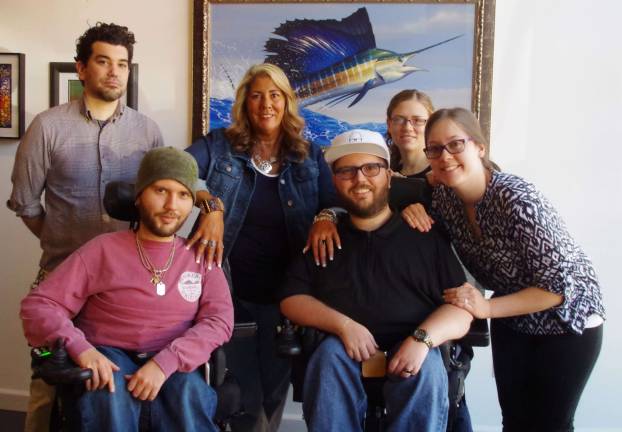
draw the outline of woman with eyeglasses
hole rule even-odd
[[[423,152],[425,146],[424,137],[424,132],[427,120],[434,111],[432,102],[428,95],[418,90],[408,89],[400,92],[393,96],[387,108],[387,142],[390,146],[391,156],[390,168],[393,172],[405,177],[425,179],[426,174],[430,171],[429,163]]]
[[[444,292],[445,301],[465,309],[477,318],[491,318],[492,348],[494,368],[499,400],[502,411],[504,432],[525,431],[572,431],[574,414],[583,390],[599,354],[605,315],[598,281],[592,263],[570,235],[557,212],[533,185],[519,177],[492,169],[487,156],[487,142],[474,115],[464,108],[438,110],[429,118],[425,132],[425,152],[438,185],[434,188],[431,209],[433,217],[446,229],[461,260],[478,281],[495,294],[487,300],[480,291],[468,284]],[[421,218],[422,207],[417,205],[406,210],[413,217]]]

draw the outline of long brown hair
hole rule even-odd
[[[394,95],[390,101],[386,111],[387,122],[389,122],[393,112],[399,104],[406,101],[413,100],[422,104],[430,116],[435,110],[430,97],[424,92],[414,89],[406,89]],[[388,128],[387,127],[386,141],[389,146],[391,158],[390,168],[395,171],[399,170],[401,163],[401,155],[397,146],[392,141]]]
[[[232,122],[225,132],[226,136],[232,144],[233,149],[240,152],[249,152],[253,144],[253,133],[246,109],[246,99],[250,88],[256,77],[263,76],[270,78],[283,94],[285,98],[285,110],[281,124],[282,135],[281,148],[281,155],[289,155],[300,161],[307,157],[310,144],[301,136],[304,128],[304,120],[298,113],[298,106],[295,94],[286,75],[279,67],[268,63],[252,65],[245,74],[237,88],[235,100],[231,110]]]
[[[427,146],[430,132],[435,124],[444,119],[450,120],[466,133],[470,137],[472,141],[485,147],[484,155],[481,159],[482,163],[485,168],[499,170],[499,168],[494,162],[490,161],[488,154],[489,144],[481,129],[479,122],[473,113],[463,108],[457,107],[453,108],[440,109],[433,113],[428,120],[424,134],[426,145]]]

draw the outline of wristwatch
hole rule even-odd
[[[428,334],[426,330],[419,328],[413,332],[412,337],[415,341],[423,343],[430,349],[433,348],[433,344],[432,340]]]
[[[201,211],[201,213],[206,214],[216,211],[221,211],[224,213],[225,209],[224,208],[224,204],[220,198],[216,197],[206,200],[199,200],[199,204]]]

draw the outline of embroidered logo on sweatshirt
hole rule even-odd
[[[184,272],[181,276],[178,283],[178,289],[181,295],[186,301],[191,302],[196,302],[200,298],[202,290],[201,278],[201,274],[194,272]]]

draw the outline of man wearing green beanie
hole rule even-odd
[[[135,192],[136,198],[147,186],[156,181],[162,179],[170,179],[175,180],[185,186],[192,195],[193,201],[195,200],[195,187],[198,177],[198,168],[195,159],[187,153],[171,147],[163,147],[149,151],[142,159],[137,176],[135,187]]]
[[[208,360],[213,350],[230,339],[233,325],[233,309],[226,279],[220,268],[209,269],[204,260],[197,264],[192,253],[176,235],[191,211],[194,202],[197,164],[188,153],[169,147],[150,150],[142,159],[136,182],[136,203],[140,216],[138,230],[99,235],[73,253],[44,281],[22,301],[21,314],[25,334],[31,346],[51,345],[60,337],[69,355],[80,367],[93,369],[93,377],[86,384],[86,391],[75,400],[63,401],[70,421],[74,421],[78,430],[116,431],[120,430],[137,431],[142,401],[151,400],[150,416],[164,430],[217,430],[212,420],[216,406],[216,395],[196,368]]]

